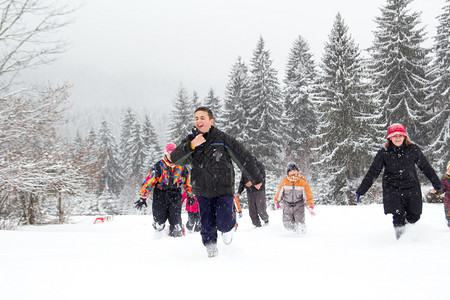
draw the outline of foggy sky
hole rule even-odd
[[[293,43],[300,34],[310,45],[316,63],[320,63],[324,44],[328,39],[336,14],[340,13],[349,29],[349,33],[362,50],[372,44],[375,27],[374,17],[380,16],[379,8],[385,4],[386,0],[318,0],[314,1],[284,0],[271,1],[267,0],[129,0],[125,1],[111,0],[77,0],[70,3],[84,3],[76,14],[76,21],[62,32],[73,45],[57,62],[30,72],[27,79],[38,82],[68,82],[73,85],[71,99],[74,104],[85,106],[131,106],[135,109],[169,112],[178,87],[182,84],[190,94],[196,89],[202,101],[211,87],[222,100],[230,69],[240,55],[248,66],[258,40],[262,36],[270,53],[281,84],[288,55]],[[443,12],[444,0],[415,0],[411,7],[413,11],[422,11],[421,21],[429,37],[435,36],[437,23],[436,17]],[[434,41],[430,38],[424,46],[431,46]]]

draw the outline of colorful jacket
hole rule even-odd
[[[189,197],[193,197],[192,188],[190,181],[190,176],[187,168],[181,166],[177,166],[172,163],[165,156],[162,160],[155,164],[151,172],[150,171],[142,185],[140,193],[140,197],[146,199],[150,194],[154,188],[158,188],[162,190],[172,189],[173,190],[179,189],[181,194],[181,187],[183,187]]]
[[[443,187],[443,192],[444,190],[445,196],[444,200],[446,203],[450,203],[450,174],[446,173],[441,179]]]
[[[277,192],[275,196],[275,202],[282,202],[282,201],[293,204],[301,201],[305,201],[307,206],[314,207],[312,192],[309,185],[304,177],[300,175],[288,175],[282,180],[280,184]]]

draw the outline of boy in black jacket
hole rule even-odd
[[[208,107],[198,107],[194,114],[195,132],[186,137],[171,154],[172,163],[179,165],[192,165],[191,178],[193,191],[197,198],[200,208],[202,242],[206,246],[209,258],[218,255],[217,244],[217,230],[221,231],[224,244],[230,244],[232,240],[232,230],[236,222],[233,212],[234,178],[234,169],[232,164],[233,160],[248,180],[248,184],[260,189],[262,182],[262,177],[251,154],[239,143],[232,137],[212,126],[214,122],[213,114]]]

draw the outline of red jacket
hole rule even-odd
[[[183,192],[182,197],[182,201],[183,203],[186,199],[186,211],[195,213],[198,212],[199,212],[199,206],[196,197],[194,196],[195,201],[194,205],[190,206],[188,201],[187,198],[186,192]]]

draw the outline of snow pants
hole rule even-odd
[[[199,231],[201,227],[200,217],[200,213],[198,212],[188,212],[188,220],[186,224],[186,228],[190,231],[195,230],[195,231]]]
[[[182,226],[181,210],[182,208],[182,195],[180,189],[169,189],[163,190],[156,188],[153,191],[153,201],[152,205],[153,219],[160,229],[168,219],[170,225],[169,230],[169,235],[174,235],[174,230],[181,230]]]
[[[421,214],[417,213],[413,213],[409,211],[408,207],[408,203],[407,199],[402,199],[401,204],[396,210],[393,214],[393,223],[394,227],[400,227],[405,226],[406,222],[406,221],[411,224],[413,224],[417,222],[420,218]]]
[[[266,195],[264,190],[258,190],[260,191],[248,192],[247,193],[249,210],[249,214],[253,225],[257,227],[261,226],[261,218],[264,222],[268,222],[269,218],[266,210],[267,208],[266,199]]]
[[[450,196],[447,194],[448,192],[445,194],[444,203],[445,215],[447,220],[449,223],[450,225]]]
[[[199,204],[201,231],[202,242],[205,246],[209,244],[217,244],[217,230],[223,232],[227,232],[233,229],[236,222],[233,212],[233,202],[234,200],[233,195],[224,195],[218,197],[208,198],[200,196],[197,196],[197,200]]]
[[[283,201],[283,216],[282,218],[284,227],[289,230],[295,230],[295,228],[299,223],[304,224],[305,224],[305,202],[304,200],[293,203],[287,202],[288,201]]]

